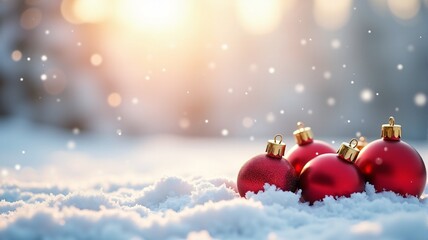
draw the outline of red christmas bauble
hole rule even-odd
[[[242,167],[239,172],[237,180],[237,185],[239,193],[243,198],[248,191],[256,192],[263,190],[264,184],[267,183],[275,186],[284,191],[295,191],[297,186],[297,175],[294,169],[289,162],[288,162],[283,158],[277,158],[271,157],[266,154],[262,154],[254,157],[247,161]]]
[[[383,124],[381,130],[381,135],[382,139],[377,140],[370,143],[362,150],[356,161],[356,166],[358,166],[368,182],[374,185],[377,192],[382,191],[392,191],[403,196],[410,195],[420,197],[424,189],[426,182],[426,170],[425,165],[420,155],[415,149],[405,142],[401,141],[401,125],[395,125],[395,119],[391,116],[389,119],[389,124]]]
[[[361,152],[357,158],[356,165],[358,166],[368,182],[374,185],[377,192],[384,191],[382,190],[392,191],[403,196],[410,195],[420,197],[424,189],[426,182],[426,171],[424,163],[421,157],[415,149],[408,144],[400,140],[396,140],[378,139],[368,144]]]
[[[296,144],[286,153],[285,158],[289,161],[296,171],[297,174],[299,174],[305,165],[311,160],[319,155],[327,153],[334,153],[337,151],[328,144],[322,141],[317,140],[313,140],[312,142],[304,144]]]
[[[349,150],[349,149],[343,154],[341,153],[344,143],[339,150],[339,154],[327,153],[316,157],[306,164],[300,174],[299,186],[302,190],[302,199],[311,203],[321,200],[327,196],[339,197],[343,196],[348,197],[353,193],[358,192],[363,192],[365,187],[365,180],[358,168],[354,165],[353,161],[358,153],[358,150],[353,148]]]

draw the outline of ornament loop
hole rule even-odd
[[[349,142],[349,146],[352,148],[356,148],[358,145],[358,140],[354,138],[350,140],[352,141]]]
[[[389,124],[390,126],[394,126],[395,125],[395,121],[394,117],[390,116],[389,119]]]
[[[298,123],[297,121],[297,125],[298,129],[304,129],[304,123],[299,121]]]
[[[280,134],[278,134],[274,136],[274,143],[277,143],[277,137],[281,138],[280,139],[278,144],[281,144],[283,139],[283,136]]]

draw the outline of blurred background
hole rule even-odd
[[[23,119],[34,122],[36,126],[51,126],[75,133],[101,133],[114,136],[144,136],[156,134],[173,134],[204,137],[244,137],[250,140],[265,138],[278,132],[291,135],[298,120],[312,127],[316,137],[362,135],[377,138],[382,124],[392,115],[403,128],[403,138],[408,139],[428,139],[428,108],[426,103],[428,90],[428,0],[371,0],[367,1],[335,0],[298,1],[294,0],[129,0],[0,0],[0,122],[12,119]]]

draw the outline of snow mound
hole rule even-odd
[[[22,183],[4,184],[0,187],[0,239],[192,239],[358,239],[425,239],[428,234],[428,203],[426,199],[421,200],[413,197],[404,198],[389,192],[375,193],[373,186],[367,184],[365,193],[355,193],[349,198],[338,198],[326,197],[323,202],[316,202],[313,206],[300,202],[300,192],[294,193],[277,190],[275,186],[265,185],[265,192],[247,193],[247,200],[238,196],[234,182],[227,179],[182,178],[174,176],[162,178],[151,184],[114,184],[106,190],[95,185],[86,189],[73,190],[56,186],[28,186]]]

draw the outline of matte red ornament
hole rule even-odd
[[[299,186],[302,190],[302,199],[311,203],[322,200],[325,196],[342,197],[340,196],[349,197],[352,193],[359,192],[363,192],[365,188],[365,181],[363,176],[353,162],[360,151],[356,148],[358,140],[354,139],[349,143],[343,143],[337,152],[337,154],[327,153],[316,157],[307,163],[304,167],[300,175]]]
[[[271,184],[284,191],[295,191],[297,186],[297,174],[291,164],[282,157],[284,155],[285,145],[282,141],[282,135],[276,135],[274,139],[269,141],[268,142],[266,150],[267,154],[258,155],[252,158],[245,163],[240,170],[237,179],[237,185],[240,196],[245,198],[245,194],[249,191],[256,192],[263,191],[265,183]],[[279,137],[279,141],[275,140]]]
[[[305,164],[314,158],[319,155],[327,153],[334,153],[337,151],[328,144],[322,141],[316,140],[313,139],[313,133],[309,127],[304,127],[304,125],[301,121],[297,123],[298,129],[293,133],[296,143],[290,150],[286,153],[285,158],[289,161],[299,175]]]
[[[389,124],[382,125],[381,139],[376,140],[368,144],[360,153],[356,161],[356,166],[358,166],[368,182],[374,185],[376,191],[392,191],[402,196],[411,195],[420,197],[425,187],[426,181],[426,169],[423,160],[417,151],[408,144],[400,140],[401,136],[401,125],[395,125],[394,117],[390,117]]]

